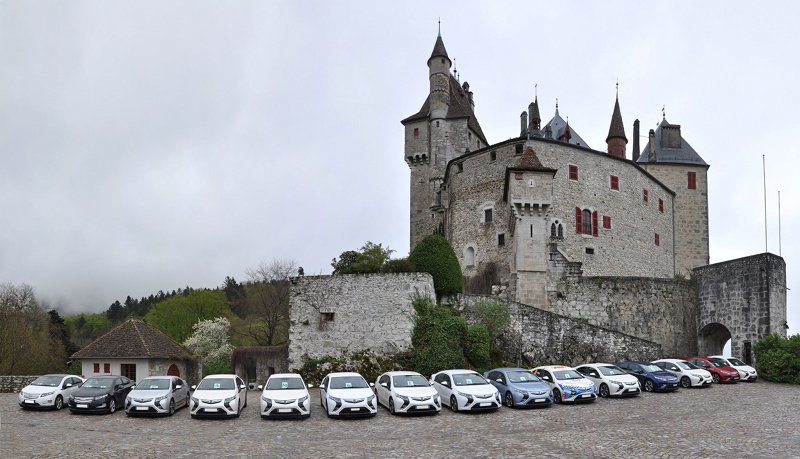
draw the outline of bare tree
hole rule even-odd
[[[57,340],[52,339],[49,329],[48,316],[36,300],[33,287],[26,284],[17,285],[5,283],[0,285],[0,374],[33,374],[62,369],[65,359],[65,351],[63,345]]]
[[[296,263],[292,260],[283,260],[275,259],[269,263],[263,262],[257,267],[247,270],[248,281],[246,285],[248,308],[248,320],[246,324],[238,329],[237,333],[252,338],[257,344],[268,346],[281,343],[279,334],[288,324],[290,283],[289,278],[297,272]]]

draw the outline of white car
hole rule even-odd
[[[495,410],[501,406],[501,396],[498,390],[481,375],[474,371],[462,369],[454,369],[436,373],[431,376],[431,384],[441,399],[442,403],[447,404],[453,412],[466,411]]]
[[[392,414],[403,413],[438,413],[441,409],[441,400],[437,392],[423,376],[416,372],[402,371],[392,371],[381,375],[376,379],[375,390],[378,402],[386,407]]]
[[[217,374],[205,376],[198,386],[192,386],[193,392],[190,399],[190,414],[192,418],[201,417],[238,417],[241,411],[246,405],[247,387],[241,378],[233,374]]]
[[[549,384],[553,392],[554,400],[556,403],[567,402],[591,402],[597,399],[596,388],[593,382],[582,375],[571,367],[560,365],[552,365],[548,366],[541,366],[531,370],[539,377]]]
[[[597,392],[601,397],[628,396],[636,396],[641,393],[641,389],[639,381],[636,377],[629,374],[620,368],[612,364],[604,363],[595,363],[577,366],[576,371],[594,383],[597,388]]]
[[[327,375],[320,384],[320,402],[329,417],[336,416],[352,416],[371,417],[377,415],[377,403],[370,384],[358,373],[346,372],[335,372]]]
[[[189,388],[186,382],[177,376],[151,376],[141,380],[132,391],[127,394],[125,401],[125,411],[128,416],[149,414],[154,415],[173,415],[177,408],[189,406]]]
[[[728,362],[728,364],[739,372],[740,376],[740,381],[756,382],[758,375],[756,369],[746,364],[740,360],[732,357],[714,356],[710,356],[710,358],[718,358]]]
[[[271,374],[265,385],[259,385],[258,389],[263,389],[260,400],[260,411],[262,419],[270,417],[299,417],[308,418],[310,414],[310,399],[307,387],[300,375],[292,373]]]
[[[21,408],[25,409],[32,408],[49,408],[57,410],[62,409],[67,401],[75,390],[84,382],[83,378],[74,375],[56,374],[41,375],[22,389],[18,395],[18,402]]]
[[[698,367],[691,363],[681,359],[661,359],[651,362],[660,368],[676,375],[679,379],[681,387],[685,388],[696,387],[710,387],[713,381],[711,373]]]

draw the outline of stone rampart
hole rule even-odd
[[[24,376],[8,375],[0,376],[0,393],[9,393],[18,392],[24,387],[30,384],[34,380],[39,376]]]

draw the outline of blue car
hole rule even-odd
[[[505,405],[512,408],[519,407],[526,407],[547,406],[553,403],[552,395],[549,385],[527,369],[519,368],[498,368],[484,373],[484,377],[498,390],[502,397]]]
[[[616,365],[637,378],[640,382],[643,390],[647,392],[660,391],[673,391],[679,389],[679,379],[672,373],[664,370],[652,363],[624,361],[626,362],[617,362]]]

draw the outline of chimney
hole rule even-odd
[[[528,116],[527,112],[523,111],[520,116],[520,118],[521,136],[525,136],[527,132],[528,126]]]
[[[649,141],[648,162],[655,162],[656,160],[655,132],[652,128],[649,132]]]
[[[466,80],[462,85],[462,89],[466,94],[468,98],[471,107],[474,109],[475,104],[474,103],[473,96],[473,92],[470,91],[470,86],[469,84]]]
[[[640,128],[640,123],[638,119],[635,119],[633,126],[633,160],[634,162],[638,161],[640,154],[639,134]]]

